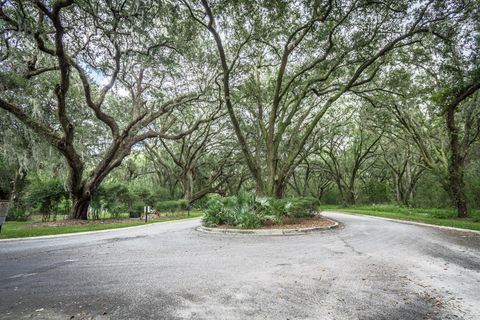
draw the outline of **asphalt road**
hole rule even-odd
[[[343,224],[339,229],[294,236],[264,236],[208,234],[193,230],[200,220],[180,221],[101,233],[44,239],[0,242],[0,319],[373,319],[480,319],[480,234],[452,231],[388,221],[375,218],[334,213],[325,213]]]

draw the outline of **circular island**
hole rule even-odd
[[[315,231],[331,229],[338,227],[339,223],[333,220],[324,217],[318,213],[319,207],[319,203],[317,199],[309,197],[300,197],[279,199],[266,197],[258,197],[254,194],[250,193],[243,193],[236,196],[224,197],[215,197],[209,201],[206,207],[204,216],[201,226],[197,227],[198,231],[211,233],[232,234],[271,235],[286,235],[303,234]]]

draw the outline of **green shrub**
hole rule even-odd
[[[27,221],[29,216],[24,208],[11,208],[8,210],[7,219],[9,221]]]
[[[206,206],[204,218],[204,224],[208,226],[223,225],[242,226],[246,228],[251,225],[256,225],[259,218],[257,219],[250,216],[254,214],[255,196],[250,194],[243,193],[237,196],[213,198]]]
[[[222,214],[222,204],[220,200],[218,199],[213,199],[209,201],[205,207],[204,212],[203,223],[207,226],[214,226],[218,225],[225,224],[225,220]]]
[[[317,212],[320,204],[318,200],[312,197],[298,197],[296,198],[288,198],[283,200],[285,203],[285,214],[290,217],[295,218],[303,218],[311,216]]]
[[[273,222],[277,224],[282,224],[285,216],[286,216],[286,212],[285,203],[284,199],[277,199],[273,198],[263,197],[261,198],[257,198],[257,206],[256,208],[258,213],[262,216],[264,221],[268,220]]]
[[[124,183],[114,182],[106,182],[99,187],[93,195],[91,203],[91,207],[97,211],[104,210],[108,212],[110,217],[115,218],[119,218],[122,214],[129,213],[135,213],[142,214],[144,210],[144,206],[149,206],[160,211],[167,211],[172,212],[186,209],[188,204],[183,200],[157,201],[163,198],[164,189],[160,188],[153,190],[142,185],[136,185],[130,186]],[[92,218],[100,218],[99,214],[92,214]]]
[[[170,200],[157,202],[154,207],[157,210],[161,212],[175,212],[179,211],[186,210],[189,204],[187,200],[181,199],[177,199],[179,200]]]
[[[205,210],[207,207],[209,202],[215,199],[221,198],[222,197],[218,194],[212,193],[213,194],[208,194],[201,198],[194,201],[193,203],[193,207],[200,210]]]
[[[94,194],[90,206],[95,209],[102,209],[106,210],[110,214],[112,218],[119,218],[121,214],[128,211],[131,206],[134,199],[127,186],[121,183],[106,183],[100,186]]]
[[[53,213],[54,219],[57,214],[63,211],[61,205],[69,198],[69,194],[62,180],[58,178],[37,177],[37,178],[31,180],[25,191],[25,204],[35,212],[42,214],[42,220],[48,221]]]
[[[165,199],[164,196],[164,190],[158,189],[153,190],[146,186],[133,186],[129,188],[129,189],[132,196],[137,203],[141,203],[143,208],[143,206],[149,206],[154,207],[157,202],[161,199]]]
[[[262,220],[260,216],[254,213],[250,212],[244,212],[237,215],[237,219],[236,224],[237,226],[243,229],[253,229],[260,228],[262,225]]]
[[[152,205],[154,196],[148,189],[142,187],[138,187],[130,189],[126,184],[120,183],[104,183],[95,193],[90,206],[95,209],[103,209],[109,212],[112,218],[119,218],[124,213],[129,212],[142,213],[145,205]]]
[[[242,193],[236,196],[224,197],[217,197],[210,200],[205,209],[203,222],[206,226],[227,225],[236,226],[242,228],[259,228],[268,221],[281,224],[285,217],[296,218],[302,218],[310,216],[318,211],[319,203],[317,199],[313,198],[295,198],[277,199],[265,197],[257,197],[251,193]]]

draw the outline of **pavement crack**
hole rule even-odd
[[[350,249],[353,252],[358,255],[363,255],[363,253],[358,251],[343,238],[344,237],[339,236],[339,237],[346,247]]]

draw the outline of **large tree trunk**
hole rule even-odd
[[[464,187],[464,159],[459,141],[458,133],[458,129],[455,124],[455,108],[449,107],[446,111],[446,123],[449,135],[450,151],[449,174],[450,190],[454,204],[457,210],[457,216],[460,218],[464,218],[468,217],[468,211]]]
[[[411,194],[411,190],[406,186],[407,182],[407,181],[403,180],[407,178],[403,177],[403,179],[397,175],[395,179],[396,189],[396,200],[399,205],[408,206],[412,197]]]
[[[19,204],[20,200],[21,194],[24,188],[27,175],[27,171],[21,166],[19,164],[19,166],[15,173],[14,179],[12,182],[12,190],[10,196],[9,202],[10,204],[10,208],[17,208]]]
[[[341,197],[343,199],[343,203],[346,207],[347,206],[355,205],[356,201],[355,193],[354,192],[353,188],[350,187],[344,184],[344,183],[337,179],[336,183]]]
[[[71,218],[76,219],[87,220],[88,218],[88,210],[90,202],[90,197],[82,196],[73,196],[71,212]]]
[[[393,178],[395,187],[395,191],[396,201],[398,204],[404,204],[404,198],[402,194],[402,191],[401,180],[398,174],[397,173],[393,173]]]
[[[270,196],[271,194],[271,192],[269,192],[270,188],[266,187],[260,175],[260,173],[258,173],[257,176],[253,176],[253,177],[255,181],[255,191],[258,196]]]
[[[465,193],[464,189],[463,172],[463,168],[456,165],[452,165],[449,171],[450,177],[451,191],[452,195],[457,211],[457,216],[460,218],[464,218],[468,217],[468,211]]]
[[[194,178],[192,170],[187,169],[182,179],[182,185],[184,193],[184,199],[188,201],[189,203],[193,200],[194,190]]]
[[[278,199],[280,199],[284,197],[286,185],[284,182],[283,178],[282,180],[276,180],[274,185],[274,189],[273,196]]]
[[[412,168],[410,164],[408,163],[407,163],[405,175],[406,178],[404,186],[404,205],[406,206],[410,206],[413,202],[416,187],[418,180],[422,174],[422,170],[420,170],[417,168]]]
[[[349,188],[349,189],[346,190],[345,195],[345,203],[347,206],[351,206],[356,204],[356,199],[354,191]]]
[[[346,199],[345,197],[345,202],[347,206],[352,206],[356,204],[355,184],[356,180],[357,169],[358,169],[360,165],[354,169],[354,170],[348,182],[345,187],[345,193]]]

